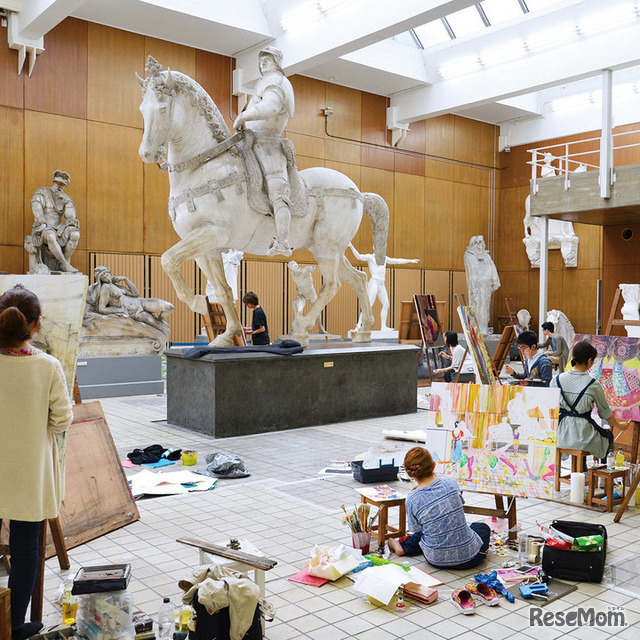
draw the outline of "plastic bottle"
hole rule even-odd
[[[606,466],[607,470],[611,471],[615,470],[615,456],[613,452],[614,451],[612,451],[608,453],[606,460]]]
[[[615,462],[616,469],[624,469],[625,467],[625,458],[624,453],[621,448],[619,448],[616,453]]]
[[[396,613],[401,614],[405,612],[406,608],[402,594],[398,594],[396,604]]]
[[[172,640],[175,628],[175,607],[170,603],[170,598],[165,597],[158,614],[158,636],[159,640]]]
[[[71,594],[72,585],[73,586],[72,582],[67,582],[64,587],[64,591],[62,599],[62,622],[65,624],[70,625],[75,623],[78,609],[78,597]]]

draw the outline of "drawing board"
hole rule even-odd
[[[437,458],[436,472],[450,475],[456,479],[461,489],[525,497],[552,498],[554,494],[555,450],[559,408],[559,390],[554,388],[466,384],[449,384],[437,382],[431,386],[430,411],[439,429],[427,428],[427,449],[434,447]]]
[[[479,328],[473,307],[467,306],[459,306],[457,310],[463,330],[466,342],[471,353],[475,371],[478,380],[483,384],[498,384],[499,382],[492,365],[492,361],[487,344]]]

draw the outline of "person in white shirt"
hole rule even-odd
[[[453,382],[457,373],[461,367],[465,353],[465,349],[458,343],[458,334],[454,331],[447,331],[445,334],[445,343],[449,348],[449,353],[441,352],[440,355],[448,360],[451,360],[451,365],[448,367],[436,369],[434,373],[439,374],[444,374],[444,378],[445,382]]]

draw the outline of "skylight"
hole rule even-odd
[[[481,5],[491,25],[497,25],[522,16],[524,15],[523,11],[517,0],[482,0]]]
[[[485,26],[479,13],[475,6],[472,6],[457,12],[447,15],[446,18],[456,38],[464,37],[483,30]]]
[[[450,40],[449,36],[444,25],[440,19],[415,28],[414,31],[421,43],[423,48],[426,48],[434,46]]]

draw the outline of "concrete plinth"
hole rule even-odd
[[[292,356],[276,356],[264,353],[236,353],[212,354],[199,359],[184,358],[182,349],[167,350],[167,422],[218,437],[225,437],[282,430],[352,420],[409,413],[417,410],[417,347],[408,345],[329,343],[310,346],[304,353]]]

